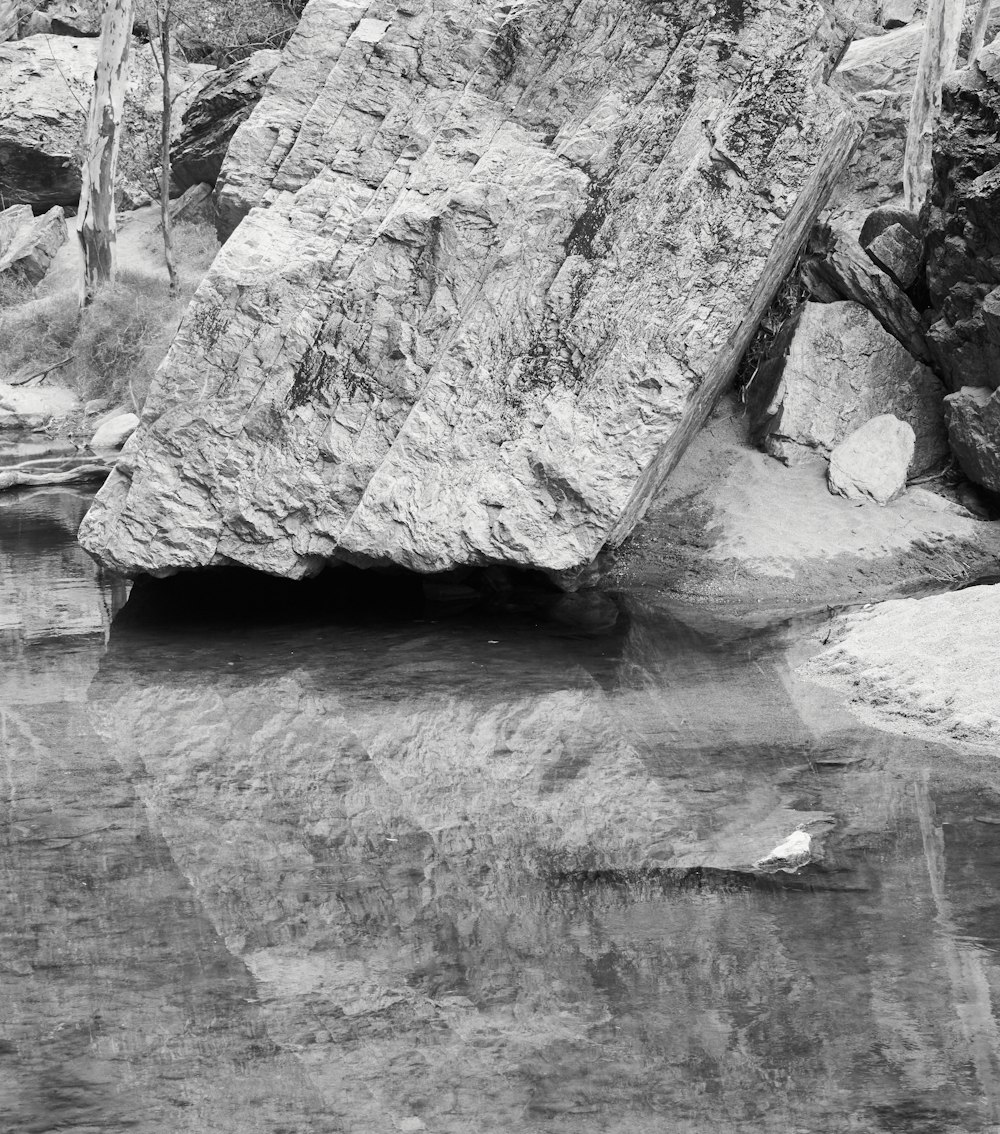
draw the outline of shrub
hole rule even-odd
[[[0,302],[0,356],[4,378],[28,369],[41,370],[69,356],[79,323],[78,302],[72,293],[63,293],[16,304],[16,293],[12,290],[5,293],[8,303]],[[29,289],[21,294],[31,294]]]
[[[82,315],[75,345],[77,383],[82,398],[87,399],[102,397],[141,410],[153,373],[166,353],[187,301],[186,297],[170,297],[167,280],[123,270],[114,284],[102,289]]]

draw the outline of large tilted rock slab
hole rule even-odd
[[[750,388],[757,431],[768,452],[787,463],[812,450],[827,453],[873,417],[890,413],[909,423],[917,437],[911,472],[916,475],[942,465],[948,454],[943,405],[944,387],[930,369],[913,358],[878,322],[870,312],[855,302],[807,303],[776,343],[776,356],[764,363]]]
[[[700,0],[657,6],[566,0],[532,9],[500,35],[486,5],[416,0],[404,7],[313,0],[264,97],[233,140],[219,193],[231,213],[246,212],[200,289],[152,388],[142,421],[80,532],[85,546],[106,564],[133,574],[235,562],[294,578],[328,562],[393,563],[426,572],[491,561],[573,571],[628,534],[723,387],[857,138],[857,124],[822,80],[844,39],[812,0],[748,4],[742,17],[711,16]]]

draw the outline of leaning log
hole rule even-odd
[[[957,68],[960,36],[965,12],[965,0],[930,0],[915,89],[912,98],[903,169],[904,208],[918,214],[928,195],[932,172],[932,146],[935,127],[940,114],[944,75]]]
[[[638,481],[629,502],[608,540],[609,546],[616,546],[628,536],[654,495],[662,486],[705,421],[722,392],[730,383],[760,323],[792,268],[818,216],[828,202],[833,189],[847,168],[861,138],[862,128],[857,119],[846,117],[834,126],[828,143],[777,236],[744,316],[717,355],[697,394],[686,422],[673,434],[656,461]]]
[[[129,50],[134,12],[134,0],[108,0],[103,16],[99,52],[85,138],[79,218],[79,235],[84,255],[84,302],[89,303],[100,286],[114,280],[116,261],[116,228],[114,198],[115,175],[120,144]]]

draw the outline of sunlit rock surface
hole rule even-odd
[[[627,535],[729,376],[857,135],[840,99],[823,82],[846,38],[814,0],[707,7],[700,1],[639,7],[625,0],[529,5],[506,24],[489,3],[421,0],[405,6],[312,0],[261,101],[234,138],[219,184],[219,210],[236,228],[204,282],[154,383],[141,425],[81,530],[84,545],[104,562],[130,574],[234,562],[293,578],[315,572],[324,561],[391,562],[428,573],[461,564],[501,562],[572,571]]]

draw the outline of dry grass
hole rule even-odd
[[[68,356],[71,352],[79,322],[79,313],[75,299],[64,294],[38,299],[30,298],[17,304],[0,304],[0,377],[7,378],[26,370],[42,370]],[[27,295],[33,294],[29,287]]]
[[[171,297],[166,280],[133,272],[120,272],[116,283],[103,289],[82,315],[74,346],[77,385],[82,399],[103,398],[140,410],[154,373],[169,346],[187,302],[186,296]]]
[[[82,400],[102,398],[140,412],[153,376],[168,349],[191,296],[219,249],[212,226],[182,222],[174,226],[174,244],[181,284],[179,295],[170,296],[167,278],[151,248],[149,261],[152,271],[119,270],[116,282],[102,290],[89,307],[80,312],[74,290],[68,288],[36,299],[32,288],[0,277],[0,380],[40,371],[67,358],[71,360],[58,371],[58,381],[75,383]]]

